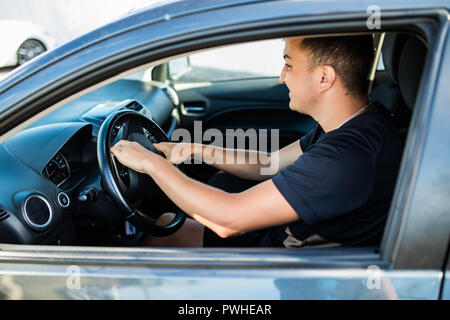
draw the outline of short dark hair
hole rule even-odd
[[[332,66],[341,80],[345,89],[347,89],[349,94],[358,97],[367,95],[368,83],[369,85],[368,76],[374,56],[373,37],[370,35],[360,35],[356,36],[343,36],[321,37],[307,37],[302,39],[300,47],[309,51],[309,63],[310,70],[314,69],[319,66],[326,65]]]

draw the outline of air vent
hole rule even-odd
[[[203,101],[187,101],[183,103],[182,108],[182,110],[183,108],[185,113],[204,113],[206,110],[206,103]]]
[[[128,109],[131,110],[138,111],[142,110],[143,106],[139,103],[135,101],[132,102],[128,104],[120,110]]]
[[[23,216],[26,222],[32,227],[36,229],[43,229],[47,227],[50,223],[52,219],[53,215],[52,208],[50,204],[47,199],[42,196],[38,195],[30,195],[25,201],[23,205]]]
[[[2,208],[0,208],[0,222],[7,219],[9,217],[9,213]]]

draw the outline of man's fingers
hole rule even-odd
[[[157,144],[153,144],[153,145],[158,151],[165,152],[166,148],[164,147],[163,143],[155,143]]]
[[[157,143],[159,144],[154,144],[154,146],[158,151],[163,152],[166,156],[167,157],[170,153],[171,148],[170,148],[168,144],[164,143]]]
[[[119,140],[115,145],[110,148],[110,151],[115,154],[116,154],[124,150],[131,142],[124,140]]]
[[[173,154],[172,156],[173,149],[180,145],[174,143],[160,142],[161,143],[154,144],[154,145],[156,149],[164,154],[167,160],[168,160],[172,163],[177,164],[181,162],[179,161],[178,161],[176,155],[174,159]]]

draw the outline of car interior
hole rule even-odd
[[[111,160],[108,148],[129,130],[142,133],[136,139],[152,149],[152,142],[169,141],[175,129],[184,128],[194,135],[194,122],[202,120],[202,130],[219,129],[226,140],[226,129],[261,130],[279,129],[279,149],[307,134],[315,123],[313,119],[289,109],[289,99],[287,87],[279,83],[277,77],[263,77],[255,76],[237,79],[201,82],[179,82],[179,76],[171,76],[169,62],[148,66],[77,98],[35,122],[0,145],[0,158],[2,190],[0,197],[0,243],[36,245],[117,246],[140,246],[143,238],[150,232],[164,234],[161,228],[152,229],[155,219],[165,212],[177,212],[177,208],[149,178],[142,177]],[[390,32],[373,34],[376,53],[370,80],[369,99],[387,108],[400,131],[405,144],[427,52],[427,43],[415,34]],[[205,183],[218,171],[208,164],[183,164],[178,167],[187,175]],[[111,183],[115,179],[121,196],[113,197]],[[149,120],[132,121],[137,113]],[[131,219],[124,219],[132,212],[139,212]],[[192,68],[187,60],[186,71]]]

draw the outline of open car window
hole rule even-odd
[[[174,83],[199,82],[208,82],[249,79],[254,78],[278,77],[283,64],[282,54],[283,46],[283,41],[280,39],[254,42],[223,47],[189,55],[190,67],[185,73],[174,79]]]

